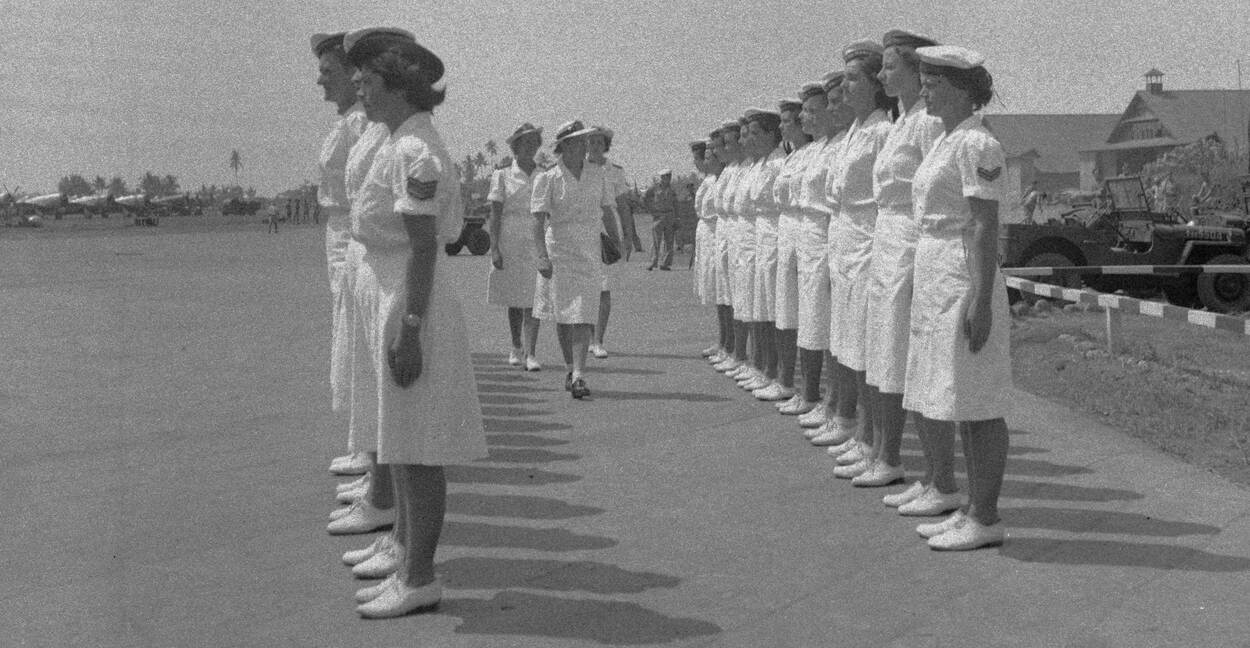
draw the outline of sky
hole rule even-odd
[[[266,196],[316,179],[316,158],[321,140],[337,115],[315,84],[316,62],[308,47],[309,34],[391,24],[408,29],[446,62],[448,100],[435,111],[435,121],[456,160],[483,150],[487,139],[499,143],[523,121],[546,127],[548,144],[559,124],[574,118],[616,130],[612,156],[636,182],[647,183],[658,169],[690,170],[687,143],[751,106],[770,107],[829,70],[841,68],[841,46],[898,27],[981,51],[1000,98],[986,109],[992,113],[1121,113],[1151,67],[1164,71],[1164,88],[1238,88],[1237,59],[1241,61],[1243,87],[1250,88],[1250,3],[1245,0],[1150,0],[1097,3],[1071,0],[996,1],[632,0],[626,1],[460,0],[456,2],[284,0],[194,0],[0,0],[0,184],[26,192],[53,191],[62,175],[120,176],[133,186],[145,171],[178,176],[184,189],[236,181],[228,163],[232,149],[244,158],[238,181]]]

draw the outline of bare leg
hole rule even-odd
[[[370,453],[371,465],[370,483],[367,494],[369,504],[375,508],[382,509],[388,509],[393,507],[395,503],[395,497],[390,465],[377,463],[377,453]]]
[[[874,444],[878,457],[890,466],[897,466],[901,464],[901,444],[906,417],[906,413],[902,407],[902,394],[884,393],[878,393],[876,400],[877,420],[874,426],[875,439]]]
[[[820,387],[822,372],[822,368],[825,352],[818,350],[799,349],[804,380],[804,400],[811,402],[817,402],[821,399]]]
[[[573,371],[574,357],[572,346],[572,330],[575,325],[563,324],[557,324],[557,336],[565,365],[566,371],[570,372]]]
[[[954,475],[954,425],[948,422],[936,421],[916,414],[918,433],[921,437],[932,475],[930,483],[941,493],[946,494],[959,492]]]
[[[594,325],[586,324],[575,324],[570,326],[570,350],[573,378],[576,379],[583,376],[586,357]]]
[[[961,429],[968,466],[969,494],[969,506],[967,514],[983,525],[992,525],[999,521],[997,505],[1002,486],[1009,444],[1008,432],[1004,419],[997,419],[963,423]]]
[[[778,375],[778,356],[776,346],[776,331],[775,322],[760,322],[755,324],[755,331],[759,338],[760,358],[761,369],[769,380],[775,380]]]
[[[540,326],[540,320],[534,318],[532,309],[522,309],[523,315],[523,337],[525,354],[529,357],[536,357],[536,344]]]
[[[522,346],[523,308],[507,308],[507,316],[512,345],[513,350],[523,347]]]
[[[734,320],[733,324],[734,332],[734,358],[740,362],[745,362],[748,358],[748,348],[750,325],[746,323]]]
[[[405,511],[405,556],[401,577],[407,587],[419,587],[435,580],[434,559],[445,516],[446,494],[446,480],[443,466],[403,465],[396,464],[393,468],[399,500]]]
[[[611,295],[610,291],[601,291],[600,296],[600,302],[598,316],[598,322],[593,332],[594,342],[602,347],[611,309]]]
[[[797,329],[779,329],[775,332],[779,371],[779,381],[782,386],[793,389],[797,358]]]
[[[732,306],[724,305],[717,305],[718,318],[721,335],[721,348],[731,355],[735,347],[734,344],[735,338]]]

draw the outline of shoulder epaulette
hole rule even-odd
[[[612,166],[618,169],[622,169],[624,168],[620,165],[615,163],[612,163]]]

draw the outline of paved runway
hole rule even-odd
[[[638,256],[621,272],[605,361],[591,360],[591,401],[573,402],[564,391],[553,329],[542,330],[539,350],[548,370],[532,375],[507,367],[505,317],[484,303],[486,257],[444,259],[457,266],[491,450],[490,459],[450,469],[449,513],[438,563],[448,588],[438,613],[385,621],[358,620],[350,601],[356,582],[337,557],[372,537],[330,537],[323,531],[335,484],[324,468],[345,447],[345,433],[328,408],[328,297],[319,232],[291,227],[274,237],[262,231],[0,240],[0,305],[5,353],[0,379],[0,521],[0,646],[334,646],[519,647],[629,645],[776,647],[929,646],[1249,646],[1250,493],[1054,404],[1019,393],[1002,510],[1010,536],[1003,548],[956,554],[934,554],[913,531],[916,522],[880,505],[881,489],[856,489],[829,474],[833,463],[803,440],[795,423],[743,393],[697,358],[711,316],[692,303],[688,271],[647,272]],[[921,463],[918,445],[909,433],[903,451],[912,476]]]

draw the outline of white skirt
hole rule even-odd
[[[598,320],[600,296],[604,282],[599,233],[602,225],[598,222],[571,221],[557,224],[547,230],[546,240],[553,271],[552,277],[546,281],[539,275],[536,281],[535,316],[544,319],[554,319],[557,324],[595,324]],[[546,284],[545,294],[538,294]]]
[[[778,224],[777,243],[777,264],[775,290],[775,316],[776,328],[780,330],[793,330],[798,328],[799,278],[797,247],[801,236],[801,223],[799,215],[791,212],[781,214]]]
[[[716,269],[718,257],[718,246],[716,236],[717,223],[715,218],[699,220],[696,227],[696,233],[695,254],[693,278],[693,290],[700,304],[713,306],[716,302]]]
[[[352,344],[351,328],[353,324],[352,272],[348,249],[351,241],[347,213],[336,210],[326,210],[326,249],[328,277],[332,300],[330,371],[331,405],[333,411],[340,411],[350,405],[351,362]]]
[[[755,217],[756,247],[756,260],[753,272],[752,320],[759,322],[774,322],[776,303],[776,281],[778,257],[778,236],[779,214],[766,214]]]
[[[734,314],[734,319],[740,322],[755,322],[753,308],[754,300],[754,276],[756,260],[755,217],[741,216],[735,229],[732,260],[734,264],[732,286]]]
[[[904,388],[910,330],[915,250],[917,231],[911,210],[893,210],[881,209],[878,215],[874,237],[868,285],[865,340],[867,383],[876,387],[883,393],[901,394]]]
[[[422,375],[410,386],[402,389],[393,382],[387,360],[387,351],[400,330],[402,316],[406,311],[409,249],[368,250],[364,245],[351,246],[356,274],[354,289],[356,305],[352,395],[353,432],[348,446],[352,452],[377,451],[379,464],[446,465],[470,461],[487,456],[483,424],[461,305],[451,288],[444,258],[436,260],[430,298],[420,332],[423,360]]]
[[[809,350],[827,350],[829,341],[830,287],[828,260],[828,238],[829,217],[823,214],[803,213],[800,223],[800,236],[796,251],[798,262],[798,347]]]
[[[531,308],[534,296],[536,265],[532,227],[534,218],[523,219],[516,216],[509,217],[505,216],[501,223],[500,240],[495,242],[503,258],[503,269],[497,269],[491,266],[488,277],[488,303],[493,305],[514,308]]]
[[[1012,380],[1010,352],[1010,318],[1004,281],[997,271],[993,280],[991,330],[986,344],[975,354],[969,351],[963,323],[971,286],[962,234],[937,238],[921,234],[916,248],[913,296],[903,406],[930,419],[946,421],[979,421],[1005,417],[1009,409]]]
[[[867,301],[868,274],[872,251],[872,232],[856,225],[851,219],[867,218],[863,215],[848,215],[844,213],[839,217],[840,225],[835,246],[831,251],[830,264],[832,269],[831,278],[830,351],[839,363],[848,368],[857,371],[865,370],[864,354]],[[872,210],[875,219],[875,205]]]
[[[716,244],[716,250],[714,262],[715,288],[715,301],[716,305],[732,306],[733,302],[732,291],[732,243],[737,224],[733,218],[721,215],[717,219],[717,223],[714,233]]]

